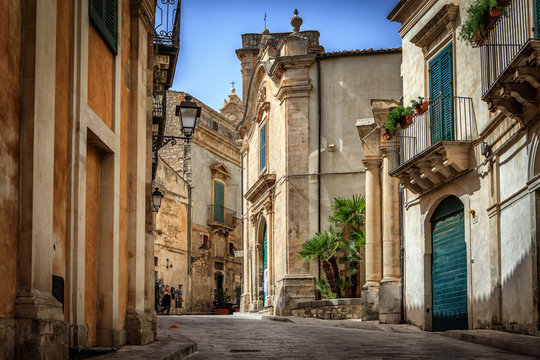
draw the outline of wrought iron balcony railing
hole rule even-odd
[[[208,223],[217,223],[233,229],[235,228],[236,224],[236,212],[232,210],[219,205],[210,205],[208,208]]]
[[[399,129],[394,139],[390,167],[393,170],[422,156],[422,154],[441,141],[447,141],[456,143],[461,142],[470,142],[474,140],[477,135],[477,130],[472,98],[452,96],[443,96],[433,100],[428,111],[420,115],[416,115],[412,124],[408,127],[404,129]]]
[[[180,0],[156,0],[155,26],[154,41],[155,44],[166,45],[179,48],[180,36]]]
[[[531,14],[531,6],[529,0],[512,0],[508,6],[508,16],[504,17],[500,17],[495,26],[490,32],[486,43],[481,47],[482,97],[485,97],[489,90],[494,86],[501,75],[505,72],[521,49],[533,35],[531,19],[534,19],[534,14]]]

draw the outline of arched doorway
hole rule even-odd
[[[467,277],[467,255],[465,239],[464,216],[464,205],[456,196],[449,196],[441,202],[434,212],[431,218],[432,234],[432,301],[433,331],[443,331],[453,329],[468,329]]]

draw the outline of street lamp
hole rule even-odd
[[[206,250],[207,250],[204,243],[199,247],[200,257],[192,257],[192,263],[193,263],[202,258],[203,259],[205,258],[206,254]]]
[[[169,143],[173,145],[177,144],[177,140],[184,140],[188,143],[192,138],[197,125],[197,121],[201,113],[201,107],[192,101],[192,97],[189,95],[185,95],[185,100],[179,105],[177,105],[175,114],[180,117],[180,121],[182,136],[160,135],[153,135],[153,152],[156,153],[161,148]]]
[[[160,208],[163,196],[163,195],[156,186],[154,193],[153,191],[152,196],[152,203],[155,212],[158,212]]]

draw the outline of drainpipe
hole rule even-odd
[[[318,160],[317,169],[317,232],[321,233],[321,166],[321,137],[322,119],[321,112],[322,114],[321,93],[321,68],[320,59],[318,54],[316,58],[317,64],[317,89],[318,117],[317,121],[318,129],[318,147],[317,156]],[[318,281],[321,277],[321,262],[319,256],[318,261]]]
[[[188,261],[188,272],[190,275],[190,312],[192,312],[193,306],[193,273],[192,268],[191,245],[191,212],[192,192],[192,188],[191,184],[188,184],[188,198],[187,221],[187,239]]]
[[[241,180],[240,178],[241,184],[240,183],[241,189],[241,220],[241,242],[242,248],[241,267],[242,271],[241,272],[242,276],[241,281],[241,286],[243,290],[244,293],[246,289],[243,289],[244,285],[244,280],[243,276],[247,276],[244,273],[244,250],[245,252],[244,245],[244,217],[243,196],[243,175],[244,165],[243,167],[244,161],[243,162],[244,157],[241,153],[241,168],[240,166],[241,174]]]
[[[404,213],[403,209],[404,203],[403,189],[400,189],[399,193],[400,203],[400,240],[401,245],[400,258],[401,282],[402,282],[401,289],[401,320],[400,318],[401,324],[405,322],[406,315],[405,313],[406,309],[405,304],[405,294],[404,290],[405,286],[405,247],[404,240],[405,242],[404,231]]]

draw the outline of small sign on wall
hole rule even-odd
[[[234,253],[234,257],[243,257],[243,250],[235,250]]]

